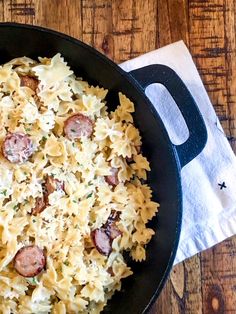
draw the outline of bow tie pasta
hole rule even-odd
[[[155,232],[146,226],[155,214],[159,205],[151,200],[152,192],[149,186],[145,184],[146,174],[150,169],[148,161],[142,154],[139,130],[134,126],[132,114],[135,109],[134,104],[124,95],[119,92],[119,103],[115,112],[109,112],[106,103],[107,89],[91,86],[87,82],[76,76],[59,53],[52,58],[40,58],[36,61],[26,57],[16,58],[0,67],[0,143],[1,147],[0,162],[0,313],[17,313],[21,314],[42,313],[100,313],[113,293],[121,288],[121,279],[131,275],[132,271],[125,261],[122,253],[127,250],[135,261],[145,261],[145,246]]]

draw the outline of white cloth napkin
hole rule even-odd
[[[181,175],[182,179],[183,199],[183,217],[182,228],[179,245],[175,261],[175,264],[182,261],[187,258],[220,242],[236,233],[236,158],[229,144],[204,87],[200,77],[189,52],[184,43],[181,41],[154,51],[153,51],[129,61],[125,62],[120,65],[125,71],[130,71],[151,64],[164,64],[172,68],[180,77],[186,85],[194,98],[202,114],[207,127],[208,135],[208,140],[205,148],[198,156],[182,169]],[[185,141],[188,137],[188,133],[186,125],[172,98],[163,86],[157,84],[153,84],[147,88],[146,93],[158,112],[164,123],[171,139],[174,144],[179,144]]]

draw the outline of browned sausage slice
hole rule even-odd
[[[32,209],[31,214],[32,215],[36,216],[36,215],[40,213],[45,209],[47,204],[46,203],[45,197],[37,197],[36,200],[35,207]]]
[[[121,235],[122,235],[122,233],[116,225],[115,223],[110,223],[112,224],[108,224],[106,228],[106,233],[109,237],[112,242],[116,237],[117,237]]]
[[[112,210],[111,209],[111,214],[110,214],[106,223],[106,225],[117,221],[119,220],[121,213],[120,211]]]
[[[48,176],[45,183],[44,193],[43,197],[37,197],[36,200],[35,206],[32,210],[30,214],[35,216],[40,213],[47,207],[48,203],[48,196],[55,191],[64,190],[64,182],[61,181],[57,179],[55,179],[51,176]]]
[[[89,137],[92,135],[93,129],[93,124],[92,120],[88,117],[83,115],[84,114],[75,114],[67,119],[64,124],[64,132],[68,139],[73,140],[81,138],[82,136]]]
[[[114,271],[113,273],[113,268],[110,266],[107,270],[107,271],[112,277],[115,276]]]
[[[110,185],[115,186],[119,184],[118,173],[118,169],[116,168],[111,168],[111,170],[112,174],[107,176],[105,176],[105,178],[106,182]]]
[[[95,229],[92,233],[92,239],[96,248],[100,254],[107,256],[110,254],[112,249],[111,244],[110,238],[106,233],[106,231],[102,228],[98,228],[100,229]]]
[[[48,194],[48,195],[54,192],[55,191],[64,191],[64,182],[54,178],[52,176],[48,176],[45,183],[45,187]]]
[[[27,76],[20,76],[20,84],[21,86],[25,86],[29,88],[35,92],[36,92],[39,82],[36,78],[32,77],[25,75]]]
[[[8,133],[3,143],[2,149],[4,157],[10,161],[12,163],[22,163],[28,160],[28,159],[33,153],[33,145],[31,140],[27,134],[19,133]]]
[[[119,220],[121,212],[119,211],[112,210],[110,216],[109,216],[107,221],[105,225],[104,224],[104,228],[106,232],[106,233],[110,238],[111,242],[112,241],[117,237],[120,235],[122,235],[122,233],[117,226],[116,223]]]
[[[25,277],[33,277],[37,275],[42,271],[46,264],[46,259],[43,250],[39,248],[39,247],[35,245],[30,245],[32,246],[26,246],[20,249],[16,254],[14,258],[14,267],[17,272],[21,275]]]

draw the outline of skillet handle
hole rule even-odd
[[[187,88],[183,82],[177,74],[170,68],[164,65],[154,64],[137,69],[129,72],[141,86],[144,91],[149,84],[156,83],[160,83],[165,86],[173,98],[181,112],[184,118],[186,123],[189,130],[189,138],[183,144],[179,145],[174,145],[179,159],[180,165],[182,168],[193,159],[201,152],[205,145],[207,140],[207,132],[205,124],[196,104],[192,96]]]

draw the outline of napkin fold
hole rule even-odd
[[[163,64],[168,66],[174,70],[181,78],[193,96],[204,119],[207,128],[208,136],[207,144],[201,153],[193,160],[183,168],[181,172],[183,196],[183,219],[180,240],[174,264],[182,261],[187,258],[220,242],[236,233],[236,159],[218,119],[190,54],[183,41],[180,41],[125,62],[120,65],[125,71],[130,71],[151,64]],[[154,105],[165,125],[171,140],[174,144],[182,144],[188,137],[188,130],[184,121],[174,101],[166,89],[161,84],[152,84],[146,90],[146,94]]]

